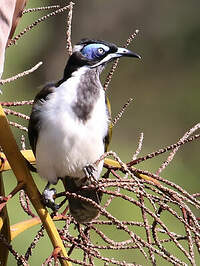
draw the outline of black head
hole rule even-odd
[[[74,46],[73,52],[69,59],[64,72],[64,78],[58,84],[58,85],[65,80],[71,76],[73,72],[77,70],[82,67],[87,67],[91,69],[98,68],[96,67],[103,66],[114,59],[121,57],[131,57],[140,58],[140,56],[125,48],[117,47],[115,44],[100,40],[99,40],[82,39],[81,41]]]

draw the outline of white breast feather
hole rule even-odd
[[[37,168],[40,175],[52,183],[56,183],[58,177],[71,176],[77,178],[84,178],[83,168],[88,164],[94,163],[104,152],[103,138],[106,134],[108,126],[108,121],[105,100],[105,94],[103,89],[100,90],[100,96],[94,106],[90,119],[84,123],[79,120],[71,108],[72,103],[76,101],[76,86],[78,85],[79,79],[76,74],[59,87],[59,93],[51,93],[48,101],[43,105],[42,118],[42,127],[38,139],[36,150],[36,156]],[[94,174],[97,179],[99,178],[103,166],[103,162],[101,162]]]

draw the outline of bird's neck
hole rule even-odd
[[[58,83],[57,88],[63,83],[67,84],[66,85],[66,94],[69,88],[74,91],[76,95],[74,99],[71,103],[71,107],[76,116],[84,123],[90,118],[95,105],[99,98],[103,96],[104,98],[104,93],[103,88],[101,84],[99,76],[101,72],[101,68],[96,68],[92,69],[88,67],[84,66],[78,68],[73,72],[69,69],[67,64],[65,71],[63,79]]]

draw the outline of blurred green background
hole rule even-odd
[[[127,0],[123,1],[117,0],[85,0],[75,2],[73,15],[72,34],[73,45],[84,37],[103,39],[122,45],[126,42],[127,36],[137,28],[141,31],[129,48],[142,56],[142,60],[122,59],[110,85],[108,92],[111,101],[113,117],[117,114],[121,107],[130,97],[135,98],[123,117],[114,128],[112,142],[110,148],[118,153],[123,161],[129,161],[136,148],[140,133],[144,132],[144,142],[141,155],[151,152],[175,142],[190,128],[200,121],[199,116],[200,82],[200,19],[199,15],[200,1],[174,0],[163,1]],[[47,20],[22,37],[15,46],[10,47],[6,53],[6,60],[3,78],[10,77],[31,67],[42,60],[43,64],[35,73],[6,85],[2,89],[1,101],[24,100],[32,99],[39,90],[40,86],[50,81],[55,81],[61,78],[67,60],[66,43],[66,12]],[[199,172],[199,143],[195,141],[182,147],[171,164],[161,175],[180,185],[190,193],[200,192]],[[51,248],[49,242],[41,241],[35,252],[39,255],[31,257],[31,265],[35,265],[46,258]],[[17,237],[13,243],[21,254],[25,249],[24,242],[28,243],[39,228],[33,228],[21,236]],[[12,224],[27,218],[12,199],[8,205]],[[16,34],[35,20],[48,12],[43,11],[24,15],[19,24]],[[166,157],[166,155],[146,162],[137,167],[154,172]],[[28,0],[28,7],[35,7],[53,4],[65,5],[69,1],[50,1]],[[7,194],[13,187],[13,176],[9,173],[5,173],[6,190]],[[20,146],[21,131],[13,130]],[[44,187],[44,183],[36,175],[35,179],[40,188]],[[24,109],[16,109],[30,114],[30,106]],[[15,265],[15,260],[10,256],[8,265]],[[138,263],[144,264],[142,256],[134,260]],[[104,81],[109,67],[101,77]],[[13,117],[9,119],[14,121]]]

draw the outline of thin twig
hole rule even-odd
[[[25,127],[15,122],[9,121],[9,125],[10,125],[17,128],[26,132],[28,132],[28,131],[27,127]]]
[[[61,7],[58,5],[51,5],[53,6],[39,7],[35,8],[31,8],[23,10],[22,15],[29,13],[40,11],[41,11],[52,9]]]
[[[140,163],[141,162],[145,161],[149,159],[153,158],[166,152],[177,148],[178,147],[195,140],[199,138],[200,138],[200,134],[196,134],[198,135],[195,135],[182,141],[179,141],[176,143],[166,147],[158,150],[159,151],[153,152],[143,157],[141,157],[128,163],[127,166],[129,167]]]
[[[132,158],[132,160],[136,160],[138,156],[141,151],[143,143],[144,135],[143,131],[140,135],[139,141],[138,142],[138,146]]]
[[[72,2],[70,2],[69,6],[69,10],[67,18],[67,24],[66,37],[66,41],[67,45],[66,48],[68,52],[69,56],[70,55],[72,54],[72,50],[71,35],[72,23],[73,7],[74,3]]]
[[[21,190],[19,194],[19,198],[21,206],[25,212],[29,215],[34,218],[35,217],[37,216],[31,211],[30,207],[30,203],[29,199],[27,195],[24,191],[25,190]]]
[[[5,114],[9,115],[13,115],[24,119],[27,120],[31,119],[29,117],[29,116],[26,115],[19,112],[13,111],[14,110],[4,108],[4,110]]]
[[[103,85],[105,91],[107,90],[110,83],[112,79],[112,77],[117,67],[119,62],[119,58],[115,60],[110,71],[107,76],[105,81],[104,86]],[[125,48],[128,47],[131,42],[132,42],[139,32],[139,31],[137,28],[134,33],[129,36],[127,40],[125,45],[124,46]]]
[[[25,258],[28,262],[29,257],[32,255],[32,251],[36,246],[39,241],[44,235],[44,226],[42,225],[41,227],[34,238],[32,242],[27,250],[25,254]]]
[[[113,64],[111,69],[108,74],[105,81],[104,86],[103,86],[105,91],[107,90],[110,83],[112,79],[114,73],[117,67],[119,62],[119,58],[115,60]]]
[[[61,13],[68,9],[69,8],[69,4],[68,6],[63,7],[44,16],[40,18],[34,22],[30,25],[28,26],[21,32],[11,40],[7,47],[10,47],[12,45],[16,44],[16,43],[22,36],[33,28],[40,23],[44,21],[48,18],[56,15],[57,14]]]
[[[13,247],[1,233],[0,235],[0,239],[1,243],[2,243],[7,247],[10,252],[14,257],[18,263],[18,265],[22,265],[27,266],[27,262],[24,257],[25,256],[20,255],[22,256],[19,255],[17,251],[15,251]]]
[[[112,122],[112,126],[115,126],[116,124],[120,119],[124,113],[127,108],[133,100],[132,98],[129,98],[125,104],[123,106],[119,112],[113,120]]]
[[[169,155],[167,159],[168,160],[165,160],[158,170],[157,169],[156,174],[159,175],[169,164],[173,159],[176,153],[180,147],[179,145],[178,147],[177,147],[173,150],[172,151]],[[180,142],[185,140],[192,134],[197,130],[200,129],[200,123],[197,124],[184,134],[184,136],[178,141]]]
[[[14,81],[20,78],[26,76],[24,75],[28,75],[38,69],[43,63],[44,62],[39,62],[39,63],[35,65],[35,66],[30,69],[27,70],[12,77],[7,79],[1,80],[0,81],[0,85],[4,85],[5,83],[9,83]]]
[[[148,221],[146,213],[144,209],[145,206],[144,201],[144,197],[142,193],[140,191],[139,194],[139,200],[141,204],[141,210],[144,223],[145,227],[146,234],[147,240],[151,247],[152,242],[151,239],[151,234]],[[149,253],[152,264],[153,265],[155,266],[156,264],[156,262],[154,254],[150,248],[149,249]]]
[[[13,107],[17,106],[32,105],[34,101],[32,100],[28,100],[30,101],[21,101],[7,102],[0,102],[1,105],[4,106],[8,107],[15,106]]]

